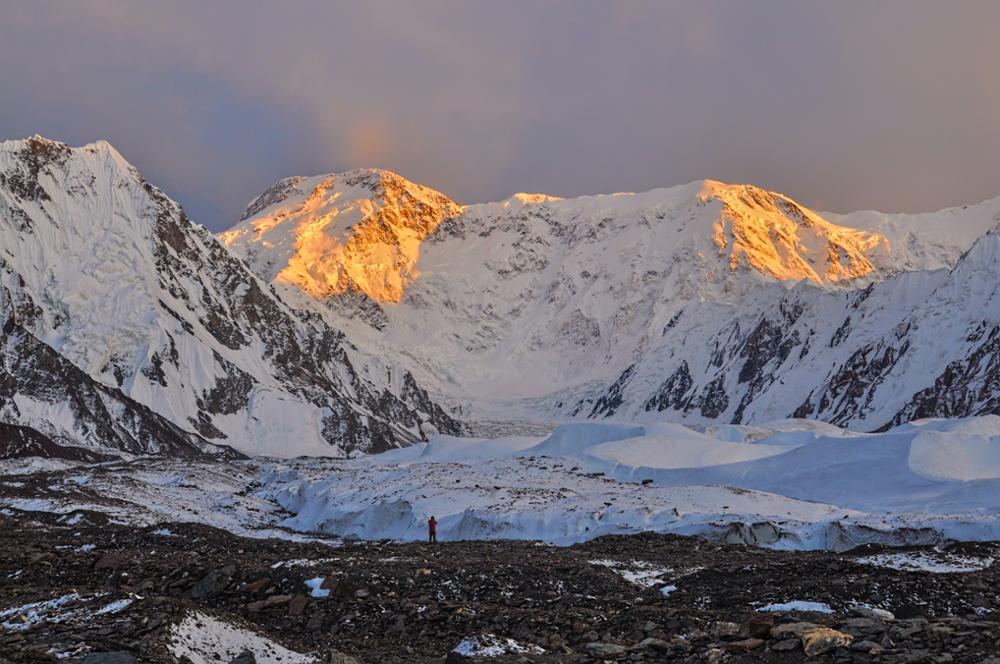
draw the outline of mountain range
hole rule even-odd
[[[251,202],[235,226],[216,236],[195,222],[104,141],[77,148],[35,137],[0,143],[0,420],[18,447],[52,454],[335,455],[382,451],[442,433],[473,435],[538,427],[576,418],[680,421],[696,426],[804,417],[862,430],[880,430],[912,419],[1000,412],[998,384],[1000,200],[919,215],[817,213],[783,195],[750,186],[707,181],[641,193],[560,198],[522,193],[497,203],[464,205],[388,171],[370,169],[280,180]]]

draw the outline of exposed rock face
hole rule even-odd
[[[407,372],[362,354],[317,315],[292,310],[205,229],[189,221],[179,206],[150,184],[106,142],[75,148],[37,138],[0,144],[0,311],[8,322],[7,343],[28,344],[50,359],[50,373],[76,374],[100,393],[117,390],[137,408],[141,403],[173,424],[179,435],[228,443],[245,450],[276,454],[331,454],[380,450],[422,439],[426,430],[455,431],[458,425],[433,403]],[[134,441],[112,436],[94,399],[73,402],[72,418],[94,418],[93,426],[68,424],[61,429],[62,442],[134,452],[155,451],[142,432],[151,421],[133,417]],[[25,389],[27,357],[22,350],[19,361],[8,353],[8,379]],[[6,407],[13,418],[18,405],[9,400]],[[40,418],[61,421],[50,412]]]
[[[110,456],[100,454],[85,448],[62,446],[33,428],[0,423],[0,459],[25,458],[29,457],[54,458],[94,463],[112,460]]]
[[[214,455],[233,456],[232,451],[212,445],[197,435],[189,433],[124,395],[119,389],[99,383],[28,333],[9,318],[0,333],[0,418],[7,423],[21,423],[29,426],[0,425],[0,458],[36,456],[93,462],[105,460],[109,457],[90,448],[120,451],[132,454],[168,454],[172,456],[193,457]]]

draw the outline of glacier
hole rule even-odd
[[[624,535],[650,531],[789,550],[849,550],[867,544],[890,546],[945,545],[952,541],[992,541],[1000,538],[1000,453],[1000,416],[921,420],[878,434],[854,432],[805,420],[785,420],[752,426],[730,425],[699,431],[679,424],[576,422],[557,427],[550,435],[473,439],[436,435],[428,442],[351,459],[253,457],[222,462],[161,457],[99,463],[52,461],[44,468],[34,459],[0,461],[7,486],[0,486],[0,505],[6,512],[53,512],[68,524],[101,512],[115,521],[146,527],[189,521],[224,529],[245,537],[320,541],[336,547],[346,538],[410,541],[426,539],[428,517],[437,517],[439,540],[522,539],[567,545],[606,535]],[[39,481],[46,491],[30,499],[16,486]]]
[[[546,438],[518,437],[474,441],[440,436],[425,443],[356,460],[315,465],[308,462],[269,465],[261,470],[262,492],[294,514],[281,523],[295,531],[334,533],[366,539],[418,540],[426,537],[426,519],[436,515],[440,540],[514,538],[569,544],[604,535],[651,531],[695,535],[778,548],[846,550],[869,543],[904,545],[940,543],[949,540],[994,540],[1000,537],[1000,509],[995,500],[1000,484],[1000,416],[946,420],[923,420],[874,435],[813,426],[809,421],[786,420],[754,427],[737,426],[703,433],[675,424],[574,423],[561,426]]]

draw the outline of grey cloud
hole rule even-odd
[[[993,70],[1000,59],[1000,5],[993,2],[882,1],[877,3],[728,2],[476,1],[248,3],[236,0],[161,3],[102,0],[74,2],[2,2],[0,28],[0,136],[15,137],[37,132],[78,143],[105,137],[208,226],[219,230],[235,220],[243,203],[277,177],[372,165],[386,167],[466,202],[500,199],[517,190],[569,195],[667,186],[705,177],[754,183],[785,192],[807,204],[826,209],[926,210],[1000,196],[1000,79]]]

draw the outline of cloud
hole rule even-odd
[[[705,177],[749,182],[785,191],[803,202],[840,210],[868,207],[896,210],[930,209],[1000,195],[1000,79],[993,70],[1000,57],[1000,43],[991,33],[1000,22],[1000,5],[990,2],[805,3],[780,0],[759,3],[566,0],[491,3],[462,1],[246,3],[235,1],[157,3],[99,0],[77,3],[40,0],[7,4],[0,27],[0,88],[11,103],[0,105],[0,131],[6,138],[40,131],[75,143],[105,137],[208,226],[221,229],[234,221],[245,202],[278,177],[374,165],[390,168],[464,202],[500,199],[519,189],[566,195],[673,185]]]

